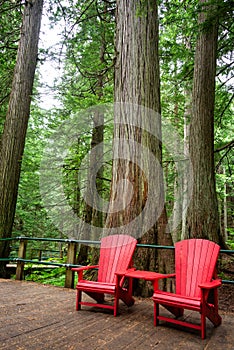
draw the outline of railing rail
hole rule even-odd
[[[71,270],[72,267],[82,266],[75,263],[76,259],[77,246],[86,244],[93,245],[100,245],[100,241],[92,240],[77,240],[73,239],[51,238],[31,237],[21,236],[16,237],[8,238],[0,238],[0,241],[19,241],[18,256],[16,257],[0,258],[0,261],[12,262],[16,262],[16,280],[22,280],[24,276],[24,264],[30,263],[38,265],[42,265],[62,267],[66,267],[65,287],[73,288],[74,284],[74,274]],[[26,258],[27,241],[39,241],[50,242],[65,243],[67,246],[67,259],[66,263],[62,263],[56,262],[31,259]],[[174,249],[174,246],[157,245],[147,244],[137,244],[138,249],[139,248],[170,249]],[[227,250],[221,249],[220,252],[222,254],[234,254],[234,250]],[[227,284],[233,284],[234,286],[234,281],[230,280],[226,280],[222,279],[222,283]],[[53,249],[44,249],[46,250],[53,251]]]

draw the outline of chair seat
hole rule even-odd
[[[114,294],[116,289],[116,284],[100,282],[84,280],[79,280],[79,282],[76,287],[76,289],[84,291],[92,292],[96,292],[96,293],[100,292],[101,293]]]
[[[169,293],[165,292],[159,290],[154,293],[152,299],[158,303],[170,306],[174,306],[193,310],[200,310],[201,306],[201,298],[190,297],[182,296],[178,294]]]

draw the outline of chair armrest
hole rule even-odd
[[[126,273],[131,272],[136,270],[136,268],[130,268],[126,270],[121,270],[123,271],[120,270],[116,272],[115,271],[115,275],[120,276],[124,276]]]
[[[220,279],[215,279],[217,280],[214,280],[210,282],[202,283],[198,285],[201,289],[211,289],[216,288],[220,286],[221,286],[222,283]]]
[[[163,274],[160,276],[160,280],[162,278],[169,278],[174,277],[177,275],[174,273],[172,274]]]
[[[132,272],[136,270],[136,268],[132,267],[134,268],[130,268],[126,270],[122,270],[122,271],[120,270],[115,272],[115,276],[116,280],[115,279],[116,286],[120,287],[122,286],[125,279],[125,276],[127,272]],[[132,281],[130,284],[132,285]],[[133,286],[129,287],[132,288],[132,287]],[[131,292],[132,294],[132,291]]]
[[[176,276],[176,273],[170,274],[164,274],[158,273],[158,278],[157,276],[158,281],[160,279],[168,278],[172,278]]]
[[[75,271],[76,271],[78,275],[78,281],[82,280],[83,278],[83,271],[88,270],[95,269],[99,267],[99,265],[93,265],[89,266],[84,266],[76,268],[73,268],[70,270]]]
[[[95,269],[99,267],[99,265],[95,265],[91,266],[85,266],[79,267],[75,268],[77,267],[71,268],[72,271],[76,271],[77,272],[86,270]]]

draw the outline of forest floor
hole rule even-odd
[[[234,313],[234,284],[222,284],[222,285],[219,289],[219,309],[224,311],[226,312],[230,312]],[[222,255],[222,257],[219,268],[222,272],[222,279],[234,281],[234,257],[233,257],[229,255]]]
[[[153,327],[153,308],[151,298],[141,299],[136,298],[135,305],[129,308],[120,302],[120,314],[115,318],[110,310],[83,307],[78,313],[75,309],[75,299],[76,291],[72,289],[41,284],[33,282],[0,279],[0,350],[52,350],[56,349],[73,350],[85,350],[89,349],[98,350],[143,350],[148,349],[167,350],[185,350],[189,349],[198,350],[232,350],[234,342],[234,314],[228,311],[233,305],[233,294],[233,285],[220,287],[220,314],[222,318],[222,326],[214,328],[212,323],[207,320],[206,333],[206,340],[201,340],[199,331],[169,324],[163,324],[159,327]],[[197,313],[187,310],[185,316],[187,322],[199,323],[200,317]],[[167,310],[161,308],[162,314],[167,315]]]
[[[230,285],[224,284],[220,287],[219,292],[219,309],[224,311],[226,312],[230,312],[234,313],[234,285]]]

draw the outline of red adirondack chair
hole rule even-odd
[[[176,288],[175,293],[166,292],[159,290],[156,282],[154,293],[152,298],[154,302],[154,325],[157,326],[160,320],[162,320],[199,330],[203,340],[206,336],[206,317],[216,326],[220,325],[222,320],[218,312],[218,296],[217,289],[221,284],[221,280],[216,279],[216,265],[220,247],[215,243],[208,240],[200,239],[189,239],[175,243],[175,286]],[[159,315],[159,304],[162,305],[177,317],[183,316],[184,309],[198,311],[201,315],[201,320],[199,325],[175,318],[167,317]],[[165,275],[164,277],[171,277],[171,275]]]
[[[119,271],[123,273],[132,266],[132,258],[137,242],[136,238],[126,235],[111,235],[101,239],[100,255],[99,260],[99,264],[94,266],[87,266],[76,268],[71,268],[78,273],[78,282],[76,287],[77,291],[76,302],[76,309],[77,311],[81,309],[81,305],[85,305],[99,307],[113,310],[115,317],[118,312],[119,298],[128,306],[134,305],[134,300],[132,296],[132,286],[130,285],[124,289],[123,285],[124,279],[115,274]],[[83,277],[83,271],[89,269],[93,269],[98,267],[98,276],[96,281],[85,280]],[[104,294],[109,294],[114,296],[114,302],[112,305],[104,303]],[[82,292],[84,292],[96,300],[96,303],[86,301],[82,301]]]

